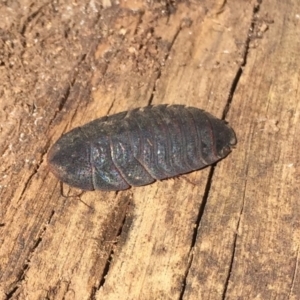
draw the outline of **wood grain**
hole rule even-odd
[[[300,232],[299,223],[298,187],[300,178],[299,159],[299,99],[300,4],[297,0],[281,1],[272,0],[254,1],[172,1],[160,2],[136,0],[114,2],[72,1],[28,3],[24,0],[21,6],[12,3],[0,5],[0,41],[0,66],[1,70],[0,105],[0,299],[267,299],[299,299],[300,276],[298,266]],[[137,107],[161,103],[184,104],[202,108],[229,122],[237,133],[238,143],[232,154],[214,166],[176,178],[120,192],[85,192],[60,184],[48,169],[46,159],[48,149],[64,132],[98,117]]]

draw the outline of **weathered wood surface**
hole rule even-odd
[[[155,2],[138,0],[114,2],[107,0],[100,5],[94,1],[24,2],[6,2],[0,6],[0,68],[1,72],[0,97],[0,299],[300,299],[299,251],[300,235],[299,221],[300,145],[299,137],[300,4],[298,0],[226,1]],[[46,155],[51,144],[65,132],[92,119],[136,107],[161,103],[179,103],[203,108],[217,116],[226,118],[236,130],[239,144],[230,156],[213,167],[176,178],[121,192],[82,192],[64,185],[62,195],[60,184],[47,168]]]

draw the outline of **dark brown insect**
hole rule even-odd
[[[188,107],[181,105],[159,105],[140,108],[97,119],[81,127],[76,128],[61,137],[51,148],[48,155],[48,162],[51,170],[59,179],[68,184],[86,190],[122,190],[134,186],[142,186],[153,182],[193,171],[214,163],[228,155],[231,151],[231,147],[237,143],[234,131],[223,121],[202,110],[192,107]]]

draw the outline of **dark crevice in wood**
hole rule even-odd
[[[225,109],[224,109],[222,118],[225,119],[226,116],[231,104],[235,91],[240,79],[243,72],[243,67],[245,67],[247,63],[247,57],[249,53],[249,48],[251,40],[251,33],[254,32],[255,26],[255,15],[259,12],[262,1],[258,1],[256,5],[254,6],[252,14],[252,20],[248,31],[248,35],[245,44],[245,48],[244,52],[243,61],[234,79],[231,87],[230,92]],[[241,218],[244,209],[245,193],[243,196],[243,201],[238,222],[237,223],[233,245],[232,253],[230,261],[228,273],[224,285],[224,289],[222,299],[226,299],[227,293],[228,288],[231,275],[233,268],[234,260],[236,251],[238,235]],[[244,194],[246,190],[247,181],[245,183]],[[246,177],[247,179],[248,167],[247,165],[246,172]]]
[[[6,296],[5,300],[7,300],[13,298],[17,291],[18,291],[20,284],[25,278],[25,274],[28,269],[29,266],[27,262],[23,267],[22,269],[19,273],[17,277],[16,283],[15,283],[13,288],[7,294],[6,292]]]
[[[29,269],[29,263],[25,263],[23,266],[22,270],[20,272],[17,277],[16,283],[15,283],[13,288],[7,293],[6,294],[6,300],[13,298],[15,294],[21,285],[21,282],[25,279],[26,273]],[[42,237],[45,233],[47,229],[47,225],[46,227],[45,225],[42,231],[34,244],[30,252],[29,251],[29,256],[32,256],[36,249],[38,247],[42,240]],[[46,223],[48,225],[50,224],[55,212],[56,211],[52,210],[50,215]],[[30,262],[30,258],[27,258],[26,261],[29,262]]]
[[[252,18],[248,33],[246,40],[244,44],[244,51],[242,59],[242,62],[233,80],[232,84],[230,88],[229,94],[226,105],[225,105],[222,116],[222,118],[224,121],[226,117],[231,105],[233,97],[241,77],[243,72],[243,68],[245,67],[247,63],[247,59],[249,52],[252,32],[254,32],[255,24],[255,15],[259,12],[260,6],[262,2],[258,0],[256,5],[254,6],[252,14]]]
[[[243,197],[243,202],[242,207],[240,211],[239,220],[238,220],[235,232],[235,236],[234,237],[232,253],[230,261],[229,266],[227,277],[224,285],[224,289],[222,297],[222,300],[228,299],[227,298],[227,292],[231,275],[231,273],[233,269],[234,260],[236,251],[238,235],[241,220],[242,214],[243,216],[244,205],[245,193]],[[244,190],[245,192],[245,189]]]
[[[200,224],[202,218],[204,213],[205,208],[209,195],[209,194],[211,187],[213,175],[215,170],[216,164],[213,164],[210,169],[208,176],[204,193],[202,201],[199,209],[197,218],[192,239],[191,245],[190,248],[192,249],[195,245],[197,239],[198,231]]]
[[[46,300],[51,300],[56,299],[59,297],[59,299],[69,299],[68,294],[71,290],[72,293],[73,291],[74,290],[70,289],[71,281],[66,281],[58,280],[57,284],[54,286],[49,288],[46,292],[45,298],[42,298]],[[60,294],[60,296],[56,296],[61,292],[63,288],[63,293]]]
[[[261,1],[258,1],[253,9],[252,16],[252,20],[248,32],[247,38],[245,42],[245,47],[243,57],[243,61],[238,70],[233,80],[230,90],[226,105],[223,111],[222,118],[224,121],[230,108],[231,103],[238,84],[243,73],[243,69],[247,63],[247,57],[249,53],[249,47],[251,39],[251,32],[253,32],[255,24],[254,19],[255,15],[259,12]],[[196,223],[190,248],[192,252],[192,250],[195,245],[197,239],[199,227],[201,222],[202,217],[204,213],[205,207],[208,199],[216,164],[213,164],[210,170],[202,202],[200,206]],[[225,282],[225,286],[223,294],[222,299],[225,299],[232,269],[235,255],[238,233],[240,222],[244,207],[244,202],[240,212],[240,216],[237,224],[235,238],[234,236],[233,248],[228,275]],[[182,285],[182,290],[179,299],[182,300],[185,292],[187,279],[190,268],[192,264],[193,258],[192,256],[190,263],[188,265]]]
[[[139,15],[137,24],[133,33],[133,37],[134,36],[138,34],[138,30],[140,26],[143,22],[143,17],[145,13],[145,11],[144,10],[140,10],[137,12],[138,14]]]
[[[241,208],[239,216],[235,230],[235,234],[233,244],[232,254],[230,260],[229,267],[226,279],[224,285],[224,292],[223,290],[222,300],[224,300],[227,298],[226,296],[233,267],[236,250],[237,244],[238,235],[240,227],[241,218],[243,214],[244,210],[246,193],[247,185],[247,180],[246,180],[244,185],[243,192],[243,199]],[[248,176],[248,168],[249,168],[248,164],[247,164],[245,172],[245,178],[249,177]]]
[[[203,216],[205,208],[209,195],[209,193],[211,188],[212,180],[216,164],[213,164],[210,169],[205,189],[203,197],[201,204],[199,208],[197,219],[195,223],[195,226],[194,230],[190,247],[190,251],[193,251],[193,249],[196,243],[201,220]],[[194,257],[192,257],[190,262],[185,273],[185,276],[182,283],[182,290],[180,295],[179,300],[182,300],[185,292],[187,279],[190,268],[192,264],[193,258]]]
[[[299,246],[297,249],[297,254],[295,264],[294,270],[291,283],[291,286],[287,299],[292,299],[294,286],[295,286],[295,280],[298,272],[299,260]]]
[[[48,220],[47,224],[50,224],[53,217],[55,213],[55,212],[56,211],[52,210]]]
[[[23,199],[22,198],[30,183],[33,177],[37,174],[42,163],[44,159],[44,157],[48,150],[50,144],[49,142],[49,140],[44,148],[43,152],[41,154],[41,158],[38,162],[32,173],[29,176],[26,182],[25,183],[19,199]]]
[[[130,201],[128,201],[124,216],[116,235],[115,239],[116,241],[112,247],[107,259],[106,263],[101,276],[99,284],[97,287],[93,287],[91,294],[91,299],[95,299],[94,295],[96,294],[96,291],[100,290],[104,285],[111,266],[111,263],[113,259],[115,252],[115,250],[118,244],[119,238],[121,235],[123,231],[123,229],[126,223],[127,216],[127,212],[130,205]]]
[[[51,119],[49,123],[49,127],[52,124],[59,112],[60,113],[62,111],[70,95],[71,91],[74,86],[76,82],[77,77],[79,73],[78,69],[79,67],[85,59],[86,58],[86,54],[82,54],[78,61],[75,65],[74,69],[69,85],[65,89],[58,105],[58,107],[56,111]]]
[[[102,287],[104,286],[106,279],[106,277],[109,271],[111,262],[113,258],[114,250],[112,249],[109,255],[105,266],[103,270],[103,271],[99,285],[96,289],[97,290],[98,290]]]
[[[29,176],[26,182],[25,183],[20,195],[19,200],[21,200],[23,196],[29,185],[29,184],[34,176],[34,174],[35,176],[38,170],[38,168],[35,168],[31,174]]]
[[[77,76],[79,72],[77,71],[74,71],[73,74],[72,79],[69,85],[65,91],[65,92],[61,98],[58,108],[58,112],[60,112],[63,108],[70,94],[70,92],[76,81]],[[80,66],[85,59],[86,58],[86,54],[82,54],[79,60],[76,64],[75,70]]]
[[[92,287],[92,291],[90,295],[89,299],[94,300],[96,300],[96,294],[98,290],[97,287],[93,286],[95,287]]]
[[[188,261],[187,266],[185,272],[181,290],[178,300],[182,300],[184,299],[184,295],[186,288],[187,279],[193,260],[194,257],[193,252],[193,248],[191,248],[190,251],[189,258],[190,256],[189,263]]]
[[[107,111],[107,115],[109,115],[115,103],[116,99],[114,96],[114,99],[113,99],[111,104]]]
[[[24,37],[26,31],[29,24],[37,17],[40,12],[41,14],[42,9],[50,4],[51,3],[50,1],[44,4],[43,4],[29,15],[23,23],[23,24],[20,29],[20,34]],[[26,47],[26,43],[24,42],[23,41],[23,46]],[[33,6],[32,4],[31,6]]]
[[[226,117],[231,105],[233,97],[234,94],[239,81],[241,77],[243,71],[242,70],[242,66],[240,66],[235,77],[234,76],[233,82],[230,89],[229,96],[227,100],[227,102],[224,108],[222,115],[222,120],[225,120]]]
[[[8,300],[12,298],[18,289],[18,286],[15,286],[10,292],[6,293],[6,297],[5,300]]]
[[[63,96],[62,96],[57,109],[54,114],[49,123],[49,128],[53,122],[56,118],[59,112],[61,112],[70,94],[71,87],[75,84],[75,79],[74,75],[72,81],[71,79],[71,84],[68,85],[68,86],[63,93]]]
[[[58,107],[57,113],[61,111],[62,111],[63,108],[70,94],[71,89],[74,85],[75,83],[75,79],[76,75],[75,75],[68,86],[65,90],[65,91],[62,96],[59,104]],[[55,115],[56,117],[56,114]]]
[[[167,13],[167,19],[166,24],[169,24],[170,18],[170,16],[176,12],[176,4],[169,0],[167,0],[165,6],[165,8],[167,12],[166,15]]]
[[[148,101],[148,106],[152,105],[152,104],[155,94],[157,86],[157,84],[162,74],[162,69],[165,67],[161,65],[157,73],[156,79],[155,79],[151,94],[151,95]],[[167,52],[164,58],[164,62],[168,62],[167,61],[170,55],[170,53],[176,41],[181,30],[181,26],[180,25],[176,32],[171,42]]]

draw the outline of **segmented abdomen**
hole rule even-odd
[[[88,190],[98,189],[107,190],[120,190],[135,186],[146,185],[154,181],[176,176],[185,173],[202,168],[213,163],[226,156],[231,151],[231,147],[237,143],[233,130],[223,121],[216,118],[204,111],[196,108],[179,105],[159,105],[140,108],[95,120],[83,126],[74,129],[59,139],[49,152],[48,159],[50,168],[59,179],[73,186]]]

